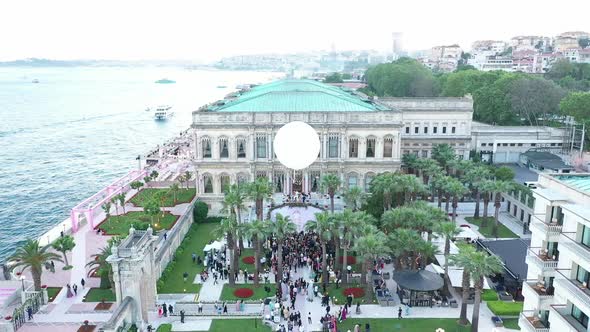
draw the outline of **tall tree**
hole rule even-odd
[[[123,192],[122,192],[114,197],[118,198],[117,199],[119,204],[122,208],[123,210],[123,214],[127,213],[126,212],[125,208],[126,194]]]
[[[456,158],[454,150],[447,144],[436,144],[432,149],[432,158],[436,160],[442,168],[444,168],[448,173],[448,167],[450,162]]]
[[[327,249],[327,244],[332,238],[334,225],[333,216],[324,211],[325,212],[319,213],[315,213],[315,222],[310,222],[306,223],[305,228],[307,231],[316,233],[318,236],[322,250],[322,255],[321,259],[322,263],[322,283],[327,284],[329,280],[329,277],[327,265],[328,256]]]
[[[340,186],[341,182],[340,178],[336,175],[332,174],[325,174],[321,179],[320,186],[322,190],[326,191],[330,198],[330,207],[331,213],[334,213],[334,197],[336,192]]]
[[[347,268],[348,264],[348,252],[352,247],[355,237],[362,223],[366,222],[368,215],[364,212],[352,212],[348,209],[334,218],[340,220],[340,236],[342,240],[342,246],[343,251],[341,273],[343,283],[346,284],[348,280]]]
[[[222,219],[220,223],[216,227],[213,231],[213,235],[217,238],[222,237],[226,239],[228,249],[230,253],[230,262],[228,271],[229,277],[229,285],[234,287],[235,283],[235,271],[238,267],[235,250],[236,246],[236,242],[235,240],[237,232],[238,225],[234,217],[232,217]]]
[[[184,179],[186,183],[186,188],[189,189],[189,183],[192,176],[192,172],[191,172],[187,170],[184,173]]]
[[[408,171],[408,173],[413,174],[416,169],[418,160],[418,158],[415,154],[411,153],[407,153],[402,156],[402,166],[406,167]]]
[[[61,252],[63,255],[64,261],[64,265],[65,263],[64,269],[66,269],[70,267],[67,257],[67,252],[72,251],[75,246],[74,238],[73,237],[69,235],[65,235],[60,237],[52,243],[52,247],[57,251]]]
[[[483,198],[483,202],[482,227],[485,227],[488,215],[488,209],[489,203],[492,198],[493,193],[495,189],[495,184],[493,180],[483,180],[479,185],[479,190],[481,191]]]
[[[449,256],[449,264],[459,267],[463,269],[462,276],[462,296],[460,316],[459,320],[459,324],[464,325],[468,325],[469,323],[467,316],[467,303],[469,298],[471,285],[471,272],[473,269],[473,265],[472,256],[475,252],[475,248],[470,245],[465,244],[459,246],[459,253]]]
[[[244,234],[251,239],[254,247],[255,253],[255,266],[254,283],[257,287],[259,284],[259,276],[261,269],[260,263],[260,259],[262,255],[262,241],[270,234],[272,225],[267,221],[254,220],[252,222],[244,224],[245,227]]]
[[[277,284],[279,284],[282,278],[283,272],[283,246],[284,242],[289,235],[296,232],[297,228],[295,224],[291,221],[289,216],[284,216],[279,213],[275,214],[275,221],[272,225],[272,232],[277,242],[277,263],[278,267],[277,272],[278,275],[276,279]]]
[[[458,228],[454,222],[444,222],[437,225],[436,233],[440,236],[444,238],[445,242],[444,251],[445,261],[444,268],[445,278],[445,282],[449,282],[448,267],[449,258],[450,250],[450,246],[451,240],[455,237],[460,234],[461,230]]]
[[[273,190],[271,184],[265,176],[258,178],[247,186],[247,197],[254,201],[255,201],[255,207],[257,219],[264,220],[263,210],[264,206],[264,200],[269,198],[272,194]]]
[[[564,90],[559,86],[551,81],[540,78],[532,77],[523,77],[514,82],[510,90],[510,97],[511,109],[520,119],[524,119],[528,125],[533,126],[545,125],[551,116],[559,114],[559,105],[560,101],[566,94]]]
[[[115,286],[112,266],[108,261],[107,263],[107,259],[112,253],[112,248],[120,243],[121,239],[120,237],[113,237],[107,241],[107,244],[103,248],[99,249],[99,253],[91,255],[91,260],[85,266],[89,268],[87,274],[89,277],[96,276],[100,276],[101,280],[100,285],[101,288],[111,288],[114,292]]]
[[[475,287],[475,296],[471,324],[471,332],[478,332],[479,315],[479,311],[481,300],[481,295],[483,291],[484,279],[486,277],[490,277],[502,271],[503,269],[503,265],[497,257],[498,256],[490,255],[483,251],[476,251],[471,255],[471,269],[470,273]]]
[[[506,193],[512,190],[513,186],[512,182],[504,181],[495,181],[494,188],[495,195],[494,200],[494,205],[495,209],[494,216],[495,221],[493,229],[493,233],[494,237],[498,238],[499,220],[499,212],[501,204],[502,193]]]
[[[387,240],[386,236],[381,232],[378,231],[373,233],[364,235],[358,238],[355,242],[354,250],[362,257],[363,263],[363,273],[366,273],[369,269],[370,264],[380,255],[386,254],[390,251],[385,244]],[[360,281],[367,287],[365,292],[367,299],[371,299],[373,295],[372,294],[373,287],[372,282],[369,282],[366,277]]]
[[[110,215],[110,211],[112,202],[108,201],[104,203],[103,204],[101,207],[105,213],[107,219]]]
[[[452,220],[454,224],[456,217],[456,213],[458,205],[458,200],[468,191],[466,187],[457,179],[451,178],[446,185],[444,189],[448,196],[452,198]]]
[[[373,195],[381,195],[383,198],[383,207],[384,211],[390,210],[392,206],[392,194],[394,190],[394,181],[393,174],[389,173],[382,173],[373,178],[371,182],[371,191]]]
[[[41,288],[41,278],[43,270],[43,266],[53,260],[54,261],[62,262],[62,261],[58,254],[47,251],[49,247],[41,247],[38,240],[27,240],[23,246],[18,248],[14,254],[9,259],[9,261],[13,270],[18,267],[22,267],[21,271],[29,268],[32,276],[35,290],[40,292]]]
[[[173,200],[176,205],[177,199],[177,197],[180,190],[179,184],[177,183],[172,183],[169,188],[173,195]]]
[[[474,166],[465,173],[463,179],[468,182],[471,187],[471,189],[474,194],[476,203],[475,207],[474,216],[475,218],[479,218],[480,211],[481,193],[480,186],[483,181],[490,178],[491,173],[487,167],[483,166]]]
[[[242,188],[235,184],[228,187],[224,193],[224,198],[222,202],[222,211],[237,220],[238,224],[242,224],[241,212],[244,208],[244,203],[246,196],[246,194]],[[243,242],[243,237],[238,235],[238,244],[241,251],[244,247]]]

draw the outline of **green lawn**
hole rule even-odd
[[[472,224],[476,225],[479,227],[478,231],[487,238],[493,238],[494,236],[492,235],[493,227],[495,220],[493,217],[487,217],[486,227],[482,227],[481,225],[483,218],[465,217],[465,220]],[[509,229],[501,223],[499,223],[498,230],[498,238],[519,238],[519,236],[514,233]]]
[[[133,211],[119,216],[111,216],[102,223],[100,224],[99,228],[103,230],[110,235],[127,235],[132,224],[135,223],[141,224],[145,228],[151,224],[151,217],[142,212],[137,211]],[[154,223],[152,226],[155,232],[164,229],[170,229],[177,219],[177,217],[165,211],[163,218],[160,214],[158,219],[154,217]]]
[[[466,332],[471,329],[467,326],[461,326],[457,324],[457,319],[453,318],[449,319],[427,318],[414,319],[410,318],[396,319],[398,318],[378,319],[364,319],[350,319],[338,324],[338,329],[342,331],[353,330],[355,325],[358,324],[361,326],[361,331],[365,331],[365,324],[369,322],[371,331],[382,331],[386,332],[393,331],[416,332],[424,332],[435,331],[439,328],[443,328],[447,332]]]
[[[257,288],[252,284],[238,284],[234,287],[230,287],[229,285],[225,284],[223,287],[221,295],[219,300],[226,301],[231,301],[235,302],[236,300],[241,299],[233,295],[234,290],[241,288],[248,288],[254,290],[254,295],[251,297],[243,300],[257,300],[266,298],[268,296],[274,296],[276,291],[276,284],[266,284],[270,287],[271,291],[267,294],[264,289],[265,285],[263,281]]]
[[[139,191],[135,196],[130,199],[130,202],[137,206],[142,207],[148,201],[158,192],[162,192],[166,194],[165,195],[162,206],[171,207],[183,203],[188,203],[194,198],[195,194],[195,188],[182,189],[177,193],[176,202],[174,200],[173,193],[167,188],[147,188]]]
[[[482,291],[482,300],[485,301],[494,301],[498,300],[498,296],[495,290],[491,289],[487,289]]]
[[[518,316],[523,310],[523,302],[506,302],[498,300],[499,301],[490,301],[486,302],[490,310],[496,315],[501,317],[504,316]]]
[[[518,318],[502,318],[504,327],[509,329],[520,330],[520,328],[518,324]]]
[[[329,296],[331,297],[333,301],[336,301],[336,304],[341,304],[346,302],[346,297],[343,292],[346,288],[353,287],[357,287],[365,289],[366,287],[362,285],[355,284],[341,285],[340,284],[338,289],[334,283],[330,283],[327,288]],[[355,298],[353,300],[353,304],[355,304],[359,301],[365,301],[360,303],[366,303],[366,297],[364,295],[361,299]],[[322,286],[318,284],[320,293],[322,290]],[[373,301],[376,301],[374,294],[373,295]]]
[[[52,302],[60,291],[61,291],[62,287],[47,287],[47,290],[49,302]]]
[[[271,329],[263,324],[261,320],[253,318],[254,319],[239,319],[213,320],[211,326],[209,330],[211,332],[225,332],[229,331],[252,332],[271,332]],[[163,324],[158,327],[157,332],[169,332],[173,329],[171,324]]]
[[[111,289],[91,288],[87,294],[86,295],[83,301],[86,302],[102,302],[102,298],[103,299],[107,302],[114,302],[116,301],[116,297],[114,293],[113,293]]]
[[[250,256],[254,256],[254,249],[250,248],[245,248],[242,252],[241,256],[238,258],[239,262],[239,269],[243,270],[246,269],[249,273],[253,273],[255,270],[255,265],[253,264],[247,264],[242,261],[242,258]]]
[[[192,224],[190,229],[181,245],[182,250],[177,250],[176,262],[171,262],[165,270],[168,270],[158,282],[158,293],[199,293],[201,285],[192,283],[197,273],[201,273],[204,269],[203,265],[198,266],[192,262],[192,252],[203,257],[203,248],[212,238],[212,232],[218,224],[216,223],[204,223],[200,224]],[[189,275],[187,282],[183,282],[183,272],[187,272]]]

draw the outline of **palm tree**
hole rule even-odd
[[[91,277],[97,275],[101,277],[101,281],[100,286],[102,288],[110,288],[114,290],[115,285],[114,280],[112,266],[108,261],[107,263],[107,259],[112,253],[112,247],[118,244],[122,240],[118,237],[112,237],[108,242],[103,248],[99,249],[99,253],[91,255],[92,259],[85,266],[89,268],[88,272],[88,276]],[[108,287],[107,286],[103,278],[107,278],[108,282]]]
[[[357,211],[358,208],[363,205],[366,200],[366,194],[360,187],[356,186],[349,188],[343,195],[346,204],[352,208],[352,211]]]
[[[501,272],[503,270],[503,266],[501,262],[496,256],[490,255],[483,251],[476,251],[471,256],[471,265],[472,269],[470,272],[475,288],[475,297],[471,324],[471,332],[478,332],[479,311],[481,299],[481,295],[483,291],[484,278],[489,277]]]
[[[476,203],[474,215],[474,218],[479,218],[480,210],[481,193],[480,186],[484,180],[489,178],[491,175],[491,173],[487,167],[483,166],[475,166],[466,171],[463,179],[469,183],[475,196]]]
[[[416,260],[414,256],[417,256],[418,250],[420,246],[424,241],[416,230],[402,228],[398,228],[388,235],[388,246],[395,257],[395,270],[402,270],[407,268],[412,269],[416,269]]]
[[[392,174],[388,173],[383,173],[376,176],[371,182],[371,191],[375,194],[383,194],[383,207],[384,211],[390,210],[392,205],[392,194],[394,190],[394,179]]]
[[[273,191],[272,186],[268,180],[264,177],[258,178],[247,186],[247,195],[250,199],[255,201],[255,206],[257,219],[264,220],[263,211],[264,200],[271,196]]]
[[[381,229],[387,234],[392,232],[396,229],[400,228],[413,229],[419,231],[423,229],[428,217],[426,211],[408,206],[402,206],[386,212],[381,216]]]
[[[310,222],[306,223],[305,227],[306,231],[313,232],[317,234],[320,241],[321,246],[322,250],[322,282],[326,284],[328,283],[329,277],[327,266],[327,244],[331,239],[333,234],[332,231],[334,227],[334,223],[332,215],[331,215],[324,211],[325,212],[319,213],[315,213],[315,222]]]
[[[115,206],[116,211],[116,215],[118,215],[118,200],[116,196],[113,196],[110,201],[111,204]]]
[[[418,158],[415,154],[409,153],[411,154],[404,154],[402,157],[402,165],[406,167],[408,171],[408,173],[413,173],[417,165],[417,162]]]
[[[426,186],[430,185],[432,189],[431,200],[431,202],[433,202],[435,197],[435,181],[436,177],[441,175],[443,171],[441,167],[435,162],[434,164],[431,164],[424,170],[423,175],[424,185]]]
[[[343,256],[341,270],[342,281],[345,285],[347,282],[348,250],[352,248],[353,241],[360,227],[361,223],[367,220],[368,213],[364,212],[351,212],[348,209],[336,217],[340,223],[340,237],[342,238],[342,242]]]
[[[213,231],[213,235],[217,238],[222,237],[226,237],[227,246],[230,252],[229,278],[229,285],[234,287],[235,283],[235,275],[234,270],[238,267],[237,258],[235,254],[236,241],[235,240],[237,232],[238,225],[234,217],[232,217],[222,219],[220,223],[216,227]]]
[[[125,204],[126,196],[124,192],[121,193],[115,196],[117,199],[123,210],[123,214],[125,214],[126,213],[125,208]]]
[[[442,171],[438,173],[433,175],[431,183],[432,183],[433,195],[433,200],[436,192],[437,200],[437,205],[439,209],[442,209],[443,191],[444,186],[446,185],[447,180],[448,178]]]
[[[459,267],[463,269],[462,278],[462,301],[459,322],[459,324],[464,325],[468,325],[469,323],[467,316],[467,302],[469,298],[471,282],[471,272],[473,269],[472,263],[473,265],[472,257],[476,250],[473,246],[466,244],[462,245],[459,245],[459,253],[449,256],[449,264]]]
[[[425,192],[425,188],[421,181],[415,176],[411,175],[394,175],[395,182],[397,183],[396,192],[403,193],[402,200],[402,205],[406,203],[408,200],[413,201],[416,199],[416,195]]]
[[[171,184],[170,188],[169,188],[173,195],[173,198],[175,204],[177,201],[177,196],[180,190],[179,184],[178,183],[174,183],[172,184]]]
[[[448,197],[452,197],[452,215],[451,217],[454,224],[456,217],[456,209],[457,211],[459,197],[463,197],[463,196],[468,190],[458,179],[450,178],[445,187],[445,191]],[[448,206],[448,201],[447,204]],[[448,213],[448,208],[447,211]]]
[[[494,237],[498,238],[499,218],[499,212],[501,205],[502,193],[507,193],[513,189],[513,183],[508,181],[495,180],[494,190],[495,194],[494,201],[494,208],[495,206],[494,217],[495,221],[493,229],[493,233]]]
[[[190,171],[186,170],[184,173],[184,175],[183,179],[185,180],[186,184],[186,188],[189,189],[189,182],[192,176],[192,173]]]
[[[368,281],[366,274],[369,269],[369,262],[372,262],[378,256],[389,252],[389,248],[387,248],[385,244],[387,240],[386,236],[381,232],[378,231],[359,237],[355,242],[354,250],[362,257],[363,263],[361,282],[367,287],[365,292],[367,299],[372,299],[372,281]]]
[[[320,186],[324,192],[326,190],[330,198],[330,205],[331,213],[334,213],[334,198],[336,191],[340,186],[341,182],[340,178],[336,175],[332,174],[325,174],[321,179]]]
[[[241,212],[244,208],[245,194],[243,189],[235,184],[226,189],[224,194],[224,198],[222,202],[222,211],[237,220],[238,224],[242,224]],[[243,237],[239,235],[238,240],[239,238],[238,244],[241,251],[244,247],[243,242]]]
[[[279,284],[282,278],[283,270],[283,257],[282,250],[284,241],[289,234],[295,233],[297,229],[296,225],[292,222],[288,216],[284,216],[278,212],[275,216],[275,220],[274,223],[271,223],[272,227],[272,232],[277,241],[277,247],[278,245],[277,254],[278,276],[276,279],[277,284]]]
[[[254,220],[252,222],[244,224],[244,233],[247,237],[251,238],[254,248],[255,252],[255,266],[254,283],[257,287],[259,284],[259,276],[261,268],[260,264],[260,260],[262,249],[262,240],[266,239],[267,236],[270,232],[272,226],[269,221]]]
[[[479,183],[478,187],[481,192],[483,196],[483,215],[482,224],[481,222],[482,227],[486,227],[487,224],[488,210],[489,203],[492,197],[493,193],[495,189],[495,184],[493,180],[485,180],[480,183]]]
[[[422,176],[423,184],[426,185],[428,184],[429,176],[433,175],[432,174],[441,170],[441,168],[436,160],[423,158],[424,159],[418,159],[417,161],[417,165],[416,169],[420,171],[420,175]]]
[[[436,144],[432,150],[432,159],[435,159],[439,163],[441,167],[445,169],[448,174],[449,163],[456,158],[454,150],[447,144]]]
[[[431,259],[435,257],[435,255],[439,253],[438,247],[431,242],[423,240],[419,242],[417,249],[418,255],[417,260],[418,258],[420,262],[418,268],[424,269]]]
[[[106,201],[101,207],[105,213],[107,219],[110,215],[111,203],[110,201]]]
[[[458,228],[454,222],[445,222],[443,223],[439,223],[436,228],[436,233],[445,239],[444,253],[445,259],[444,270],[445,278],[445,282],[448,282],[449,278],[448,271],[448,263],[450,251],[450,247],[451,239],[455,237],[460,234],[461,230]]]
[[[15,264],[11,266],[13,270],[18,267],[23,267],[21,271],[30,268],[34,284],[35,290],[38,291],[41,289],[41,278],[44,265],[52,260],[62,262],[62,260],[58,254],[52,252],[48,252],[49,246],[41,247],[38,240],[28,240],[23,246],[18,248],[14,254],[9,258],[9,262]]]
[[[69,268],[71,268],[68,262],[67,256],[67,252],[72,250],[75,246],[74,238],[69,235],[65,235],[60,237],[52,243],[52,248],[62,253],[63,255],[64,261],[64,265],[65,263],[64,269]]]

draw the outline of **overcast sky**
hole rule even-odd
[[[304,51],[329,49],[333,43],[337,50],[358,49],[391,50],[392,31],[404,32],[404,48],[411,50],[425,49],[435,45],[458,43],[467,50],[475,39],[508,39],[515,35],[534,34],[552,36],[567,30],[590,30],[590,0],[562,0],[558,1],[538,0],[354,0],[232,0],[154,1],[106,0],[83,1],[43,0],[3,0],[0,4],[0,60],[36,57],[59,59],[186,59],[208,61],[224,56],[259,53]]]

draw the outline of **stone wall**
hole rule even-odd
[[[165,241],[163,237],[158,238],[157,248],[155,254],[155,265],[156,279],[160,278],[163,271],[171,260],[177,248],[179,247],[185,236],[188,232],[193,222],[193,214],[194,202],[198,199],[195,197],[183,214],[178,220],[172,229],[167,232],[167,236]]]

